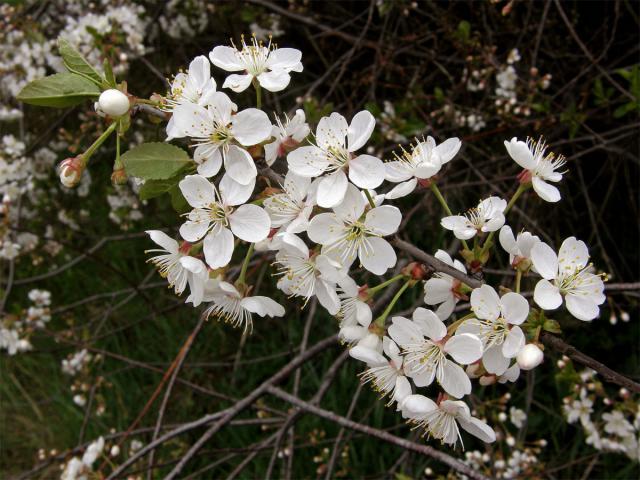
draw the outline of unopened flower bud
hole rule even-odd
[[[110,453],[111,457],[116,457],[119,455],[120,451],[120,449],[118,445],[115,445],[111,448]]]
[[[524,370],[530,370],[536,367],[542,363],[544,355],[541,349],[536,345],[531,343],[526,345],[522,349],[517,356],[517,362],[520,368]]]
[[[126,183],[128,178],[126,173],[124,167],[122,167],[113,170],[111,177],[112,184],[117,185],[122,185]]]
[[[414,280],[423,280],[427,275],[427,270],[424,265],[417,262],[412,262],[402,269],[402,274],[409,276]]]
[[[627,322],[630,320],[630,316],[628,312],[625,311],[621,311],[620,313],[620,317],[623,322]]]
[[[80,181],[85,167],[85,163],[80,155],[75,157],[69,158],[61,162],[58,166],[58,172],[61,183],[68,188],[74,188]]]
[[[98,102],[100,110],[111,117],[119,117],[129,112],[130,104],[128,97],[120,91],[116,89],[110,89],[104,91],[100,96]]]

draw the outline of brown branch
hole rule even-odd
[[[560,338],[546,332],[542,332],[540,338],[544,344],[565,355],[574,361],[592,369],[603,377],[607,381],[618,385],[636,393],[640,393],[640,385],[627,377],[616,372],[600,362],[581,352],[571,345],[566,343]]]
[[[243,410],[265,393],[268,385],[282,381],[289,376],[292,372],[309,359],[338,342],[338,338],[336,334],[321,341],[305,352],[297,356],[286,365],[247,396],[231,407],[215,413],[206,415],[195,421],[185,424],[169,432],[143,447],[110,474],[107,480],[111,480],[121,477],[125,470],[139,459],[162,444],[182,434],[205,425],[216,422],[187,453],[169,475],[167,479],[173,478],[181,471],[184,466],[203,445],[207,440]]]
[[[435,257],[425,252],[414,245],[398,238],[394,238],[391,243],[401,250],[404,251],[413,257],[425,263],[437,271],[447,274],[457,279],[471,287],[476,288],[480,287],[483,283],[483,282],[464,273],[458,270]]]
[[[272,385],[267,385],[266,390],[269,394],[273,395],[317,416],[333,422],[352,430],[358,431],[377,438],[405,449],[413,451],[432,458],[441,462],[449,466],[455,470],[471,478],[478,480],[488,480],[488,478],[460,461],[449,455],[439,451],[429,446],[415,443],[381,430],[365,425],[356,422],[306,402]]]

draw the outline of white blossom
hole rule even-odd
[[[534,291],[534,302],[544,310],[553,310],[561,306],[564,297],[567,308],[571,314],[579,320],[590,321],[599,316],[599,307],[606,299],[604,292],[604,284],[600,276],[592,273],[592,266],[588,264],[589,256],[588,249],[584,242],[578,240],[574,237],[569,237],[562,244],[558,255],[549,245],[543,242],[538,243],[532,248],[531,257],[534,267],[542,278],[537,284]]]
[[[217,188],[201,175],[189,175],[179,182],[180,190],[193,210],[187,214],[187,220],[180,228],[180,235],[189,242],[195,242],[204,238],[203,250],[206,262],[212,269],[224,267],[230,262],[234,249],[234,235],[239,238],[248,242],[259,242],[267,237],[271,224],[268,214],[260,207],[250,204],[244,204],[252,194],[254,184],[242,185],[232,180],[228,175],[224,175]]]
[[[287,159],[290,170],[299,175],[306,177],[316,177],[324,174],[318,186],[317,199],[318,205],[324,208],[330,208],[340,204],[346,195],[349,180],[356,186],[366,189],[376,188],[384,181],[385,171],[383,162],[376,157],[367,154],[355,155],[356,151],[363,147],[371,135],[375,126],[375,120],[372,114],[365,110],[355,115],[349,125],[343,116],[335,112],[321,119],[316,130],[316,145],[299,147],[287,155]],[[348,170],[348,178],[344,171]]]
[[[462,240],[467,240],[481,232],[485,233],[499,230],[504,225],[505,219],[504,214],[507,204],[506,200],[493,196],[479,202],[478,206],[469,210],[463,215],[454,215],[445,217],[441,220],[441,224],[445,229],[453,231],[455,236]]]
[[[565,157],[561,155],[557,156],[553,152],[546,153],[547,146],[542,139],[537,142],[530,138],[527,139],[526,143],[514,137],[509,142],[505,141],[504,143],[507,150],[512,159],[521,166],[524,170],[520,177],[520,181],[523,183],[531,182],[534,189],[539,196],[544,200],[548,202],[558,202],[561,197],[559,190],[548,182],[558,182],[562,179],[563,173],[557,170],[564,166],[566,162]]]
[[[396,264],[396,254],[389,242],[381,237],[390,235],[396,232],[400,224],[402,217],[398,208],[388,205],[372,208],[363,216],[367,202],[356,187],[349,185],[342,203],[333,208],[333,213],[322,213],[312,218],[307,232],[311,240],[322,245],[322,252],[338,260],[346,267],[351,265],[358,257],[363,267],[374,274],[381,275]]]
[[[276,159],[284,156],[290,151],[295,148],[309,135],[310,131],[309,125],[306,122],[304,110],[297,109],[292,119],[285,115],[285,120],[284,124],[279,118],[276,118],[277,124],[272,127],[271,136],[276,139],[272,142],[264,145],[265,156],[265,160],[268,166],[272,166]]]
[[[290,81],[290,72],[302,72],[303,68],[301,61],[302,54],[299,50],[291,48],[278,48],[269,41],[266,46],[252,37],[250,46],[246,44],[243,36],[241,51],[234,47],[222,46],[217,46],[210,52],[209,57],[212,63],[223,70],[230,72],[244,72],[240,74],[234,74],[227,76],[222,88],[229,88],[235,92],[241,92],[247,89],[255,78],[261,87],[273,92],[278,92],[285,89]]]
[[[415,189],[419,181],[428,180],[438,173],[444,164],[450,161],[459,151],[462,142],[457,138],[449,138],[438,146],[433,138],[429,136],[426,141],[417,142],[410,152],[403,150],[402,156],[396,155],[396,160],[385,163],[385,177],[388,181],[399,184],[386,194],[386,198],[393,199],[406,196]]]

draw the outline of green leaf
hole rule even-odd
[[[623,105],[622,105],[615,110],[613,114],[614,118],[621,118],[635,109],[637,105],[633,102],[630,102]]]
[[[28,104],[51,107],[67,107],[77,105],[90,98],[94,98],[99,96],[100,90],[96,84],[82,76],[72,73],[59,73],[36,80],[27,84],[17,96],[18,100]]]
[[[100,87],[103,83],[103,78],[88,62],[78,51],[74,49],[68,41],[61,37],[58,40],[58,46],[59,52],[67,69],[71,72],[84,77],[93,82]]]
[[[190,210],[190,206],[184,197],[178,185],[176,185],[170,189],[169,192],[171,196],[171,202],[172,206],[176,212],[180,214],[188,212]]]
[[[176,177],[172,177],[172,178],[164,180],[148,180],[140,187],[139,194],[139,198],[142,200],[146,200],[160,196],[165,193],[169,192],[177,183],[180,180]]]
[[[103,68],[105,73],[105,78],[107,82],[112,88],[116,88],[117,85],[115,76],[110,62],[109,59],[105,59],[103,64]]]
[[[543,330],[547,331],[548,332],[558,334],[562,333],[559,323],[557,321],[550,319],[546,319],[544,322],[543,326]]]
[[[458,25],[457,29],[456,34],[461,41],[466,42],[469,40],[471,32],[471,26],[469,22],[465,20],[462,20]]]
[[[166,143],[144,143],[126,152],[121,158],[128,175],[142,178],[146,180],[166,180],[176,175],[185,167],[193,163],[185,151],[173,145]]]

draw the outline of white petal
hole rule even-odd
[[[287,160],[290,170],[299,175],[306,177],[315,177],[321,175],[329,165],[326,155],[320,148],[313,146],[303,146],[294,150],[287,155]]]
[[[263,296],[244,297],[240,302],[240,305],[247,310],[260,316],[261,317],[267,316],[272,317],[282,317],[285,313],[284,307],[270,298]]]
[[[423,334],[433,340],[438,341],[445,337],[447,333],[447,328],[440,318],[432,311],[418,306],[413,313],[412,318],[416,325],[419,327]]]
[[[335,206],[333,209],[336,215],[342,220],[348,223],[352,223],[358,220],[364,212],[365,208],[368,203],[366,199],[359,189],[352,184],[348,184],[346,193],[345,193],[344,198],[341,204]]]
[[[478,318],[491,320],[495,320],[500,316],[501,308],[500,299],[494,289],[490,286],[486,284],[472,291],[470,300],[473,311]]]
[[[176,254],[179,250],[179,246],[178,242],[174,239],[170,237],[163,232],[158,230],[147,230],[146,233],[150,236],[151,240],[157,244],[170,253]]]
[[[438,382],[448,394],[456,398],[460,398],[471,393],[471,383],[469,378],[460,366],[451,361],[447,361],[443,366],[441,374],[437,375]]]
[[[334,288],[328,282],[318,279],[316,283],[315,295],[322,306],[327,310],[330,315],[336,315],[340,308],[340,300]]]
[[[437,404],[430,399],[422,395],[408,395],[402,403],[402,409],[407,413],[412,416],[418,416],[435,410],[438,408]]]
[[[592,298],[584,295],[578,295],[569,293],[565,298],[567,308],[572,315],[578,319],[584,321],[590,321],[599,316],[599,308]]]
[[[254,183],[257,175],[257,169],[251,155],[244,149],[235,145],[231,145],[225,153],[224,158],[225,172],[235,181],[243,185]]]
[[[474,417],[456,417],[461,427],[469,433],[487,443],[493,443],[496,439],[495,431],[485,423]]]
[[[544,242],[539,242],[531,249],[531,258],[533,265],[538,273],[544,278],[548,280],[555,278],[558,273],[558,257],[552,248]]]
[[[385,239],[377,237],[370,237],[366,240],[368,244],[366,248],[361,246],[358,251],[358,256],[363,267],[367,270],[377,275],[382,275],[390,268],[395,266],[397,259],[394,249]]]
[[[502,309],[502,315],[510,324],[519,325],[527,319],[529,312],[529,302],[521,295],[514,292],[509,292],[501,297]]]
[[[217,146],[205,145],[199,145],[194,152],[194,160],[198,165],[197,170],[199,174],[207,178],[217,175],[222,165],[222,155],[220,150]]]
[[[320,207],[327,208],[333,207],[339,204],[343,201],[347,189],[348,181],[346,176],[342,170],[339,170],[322,178],[319,183],[317,193],[317,202]]]
[[[266,113],[261,110],[253,108],[248,108],[238,113],[233,117],[232,126],[232,133],[235,139],[241,144],[245,146],[255,145],[267,139],[271,136],[272,125]]]
[[[266,64],[269,68],[276,69],[292,70],[297,71],[303,71],[300,67],[302,53],[300,50],[292,48],[278,48],[271,51]]]
[[[456,362],[466,365],[470,364],[478,360],[482,357],[483,351],[482,343],[477,336],[467,333],[452,336],[444,345],[444,351],[450,355]]]
[[[453,137],[448,139],[436,147],[435,150],[438,155],[440,159],[441,164],[445,164],[455,157],[459,150],[461,146],[461,141],[457,137]]]
[[[341,236],[344,231],[344,224],[339,220],[335,214],[329,213],[321,213],[312,218],[307,231],[308,236],[313,242],[324,245],[329,244],[337,240]]]
[[[510,367],[501,375],[499,379],[499,383],[514,382],[519,378],[520,374],[520,369],[518,363],[513,363],[515,364]]]
[[[505,141],[504,144],[511,158],[523,168],[529,170],[535,168],[536,162],[526,143],[518,140],[514,137],[510,142]]]
[[[424,301],[427,305],[435,305],[445,301],[452,297],[452,281],[444,278],[433,277],[426,281],[424,289],[425,293]]]
[[[571,273],[586,266],[588,262],[589,258],[588,248],[584,242],[573,237],[569,237],[563,241],[559,251],[558,257],[559,271]]]
[[[226,71],[240,71],[245,69],[243,63],[239,61],[237,49],[226,46],[217,46],[209,53],[209,58],[214,65]]]
[[[196,85],[202,88],[211,79],[210,70],[210,63],[206,56],[201,55],[194,58],[189,65],[188,72],[188,76],[193,79]]]
[[[385,162],[385,180],[396,183],[405,181],[411,178],[413,174],[412,170],[405,162],[397,161],[392,161],[388,162]]]
[[[173,111],[172,118],[173,122],[171,135],[176,137],[181,133],[185,134],[179,136],[185,136],[201,138],[208,138],[213,131],[213,126],[211,118],[204,107],[191,103],[184,103],[175,107]]]
[[[410,320],[403,317],[398,316],[396,317],[392,317],[392,323],[388,328],[388,334],[395,342],[402,346],[408,345],[421,342],[423,339],[423,333],[418,326],[418,325]]]
[[[499,236],[499,241],[503,249],[508,253],[512,255],[515,255],[519,254],[519,251],[516,240],[513,234],[511,227],[505,225],[500,229]]]
[[[208,221],[200,221],[196,222],[187,220],[180,228],[179,231],[180,234],[183,239],[189,242],[196,242],[200,240],[207,232],[209,228],[210,224]]]
[[[367,154],[363,154],[349,161],[349,179],[356,185],[361,188],[373,189],[381,185],[385,178],[385,168],[383,162],[376,157]]]
[[[326,150],[332,147],[344,147],[348,128],[347,120],[341,115],[335,112],[328,117],[323,117],[319,122],[316,131],[316,140],[319,147]]]
[[[179,187],[182,193],[189,205],[195,208],[201,208],[210,205],[216,200],[215,187],[207,179],[200,175],[188,175],[179,182]]]
[[[561,195],[558,188],[546,182],[540,178],[535,175],[532,179],[533,188],[538,195],[545,201],[554,203],[560,201]]]
[[[225,174],[220,181],[219,186],[220,193],[225,205],[230,206],[234,206],[243,204],[250,198],[255,186],[255,178],[248,184],[244,185],[232,179],[230,175]]]
[[[417,185],[417,178],[411,178],[413,179],[400,183],[389,191],[385,196],[385,198],[391,200],[404,197],[408,195],[414,191]]]
[[[260,74],[257,78],[261,86],[265,89],[272,92],[279,92],[285,89],[289,85],[291,77],[289,73],[283,70],[274,70],[276,71],[267,72]]]
[[[348,129],[347,138],[347,144],[349,152],[353,152],[361,148],[369,139],[375,127],[376,120],[371,113],[365,110],[358,113],[354,116]],[[363,187],[364,188],[376,188],[374,187]]]
[[[227,265],[231,259],[234,248],[234,237],[230,230],[226,228],[221,228],[216,232],[212,231],[205,237],[203,245],[203,250],[206,262],[210,268],[214,269],[221,268]]]
[[[545,279],[541,279],[537,284],[534,291],[534,302],[540,307],[545,310],[552,310],[558,308],[562,303],[562,297],[557,287]]]
[[[366,363],[370,366],[373,367],[388,365],[388,360],[382,355],[374,350],[365,347],[359,346],[355,346],[349,350],[349,354],[351,357]]]
[[[401,403],[412,393],[411,386],[410,382],[405,376],[399,375],[396,380],[395,389],[393,395],[393,401],[398,403],[397,410],[401,410]]]
[[[235,236],[248,242],[258,242],[265,239],[269,233],[271,225],[269,216],[263,209],[255,205],[249,204],[245,204],[237,208],[229,217],[230,227]]]
[[[524,346],[526,342],[525,337],[523,332],[519,326],[513,326],[507,334],[504,342],[502,347],[502,351],[503,355],[507,358],[512,358],[516,357],[519,352]]]
[[[228,88],[237,93],[242,92],[248,88],[252,81],[253,76],[248,74],[230,74],[225,80],[221,88]]]
[[[438,317],[443,321],[448,319],[452,314],[455,308],[457,302],[456,298],[452,296],[444,302],[439,305],[435,312]]]
[[[364,223],[367,228],[376,234],[384,236],[390,235],[396,232],[402,220],[402,216],[400,211],[397,207],[386,205],[377,207],[367,212]]]
[[[494,345],[487,349],[484,353],[482,360],[484,366],[487,372],[500,376],[506,371],[509,366],[510,360],[502,354],[502,345]]]

